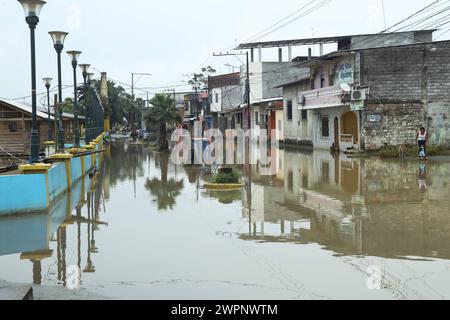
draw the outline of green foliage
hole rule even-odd
[[[241,175],[234,171],[230,173],[219,173],[214,176],[213,181],[214,183],[221,184],[236,184],[240,182]]]
[[[208,77],[216,73],[216,70],[210,66],[201,69],[201,73],[195,73],[192,77],[190,81],[187,83],[192,86],[193,90],[203,90],[207,88],[208,86]]]
[[[173,178],[168,179],[169,158],[169,154],[159,154],[159,163],[161,170],[161,179],[153,178],[152,180],[148,179],[146,180],[145,188],[150,191],[151,195],[154,196],[154,202],[157,204],[158,210],[172,210],[176,204],[176,199],[181,193],[184,187],[184,180],[177,180]]]
[[[169,147],[167,139],[167,125],[174,125],[182,121],[181,115],[175,105],[174,99],[170,95],[166,94],[156,94],[154,98],[149,102],[152,106],[146,111],[144,115],[144,119],[148,127],[150,128],[159,130],[160,141],[159,139],[160,150],[167,150]]]
[[[400,156],[400,146],[388,146],[376,152],[376,156],[377,155],[383,158],[395,158]],[[439,156],[450,155],[450,149],[443,146],[432,145],[427,147],[427,152],[428,156]],[[405,146],[405,157],[417,157],[419,152],[417,146]]]
[[[106,116],[110,116],[112,123],[124,124],[124,118],[127,118],[128,123],[132,123],[133,119],[132,118],[134,114],[131,112],[133,108],[133,97],[129,94],[126,93],[125,89],[121,86],[116,85],[115,81],[107,81],[108,93],[108,98],[102,98],[102,103],[105,109]],[[97,91],[100,92],[101,90],[101,82],[96,80],[95,84]]]

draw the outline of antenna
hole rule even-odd
[[[381,0],[382,12],[383,16],[384,26],[385,30],[387,28],[386,15],[385,9],[384,0]]]

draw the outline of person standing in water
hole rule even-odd
[[[428,133],[424,127],[421,127],[417,135],[416,139],[418,144],[419,150],[419,158],[423,158],[423,159],[427,157],[427,151],[428,137]]]

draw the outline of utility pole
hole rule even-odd
[[[195,72],[194,77],[195,93],[195,98],[196,114],[198,118],[200,115],[199,109],[198,92],[198,90],[197,75]]]
[[[132,81],[131,85],[132,95],[132,102],[134,106],[135,95],[134,97],[134,84],[135,86],[134,76],[137,75],[142,77],[143,76],[152,76],[152,74],[148,73],[132,73]],[[132,126],[131,128],[133,132],[135,131],[136,113],[135,109],[134,111],[133,109]]]
[[[249,55],[248,51],[245,53],[224,53],[214,54],[212,55],[216,57],[231,56],[236,56],[234,57],[246,55],[246,82],[245,87],[246,97],[245,101],[247,105],[247,117],[248,115],[247,121],[248,129],[250,129],[251,125],[251,118],[250,114],[251,100],[250,73],[249,60]]]

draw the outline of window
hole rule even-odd
[[[219,95],[217,92],[215,95],[215,103],[219,103]]]
[[[322,137],[327,138],[329,137],[329,118],[327,116],[323,116],[325,117],[322,117]]]
[[[325,87],[325,76],[322,72],[320,80],[320,87],[323,88]]]
[[[17,126],[18,125],[14,122],[12,122],[8,124],[8,128],[11,133],[14,133],[18,131]]]
[[[288,100],[290,101],[287,101],[287,118],[288,120],[292,120],[293,118],[293,107],[292,100]]]
[[[302,110],[301,114],[302,120],[307,120],[307,110]]]
[[[255,125],[259,125],[259,113],[257,112],[255,112]]]

